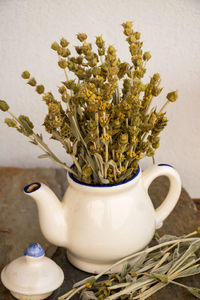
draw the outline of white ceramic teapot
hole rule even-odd
[[[173,209],[177,202],[181,191],[181,181],[177,172],[173,167],[164,164],[154,165],[143,172],[138,168],[137,174],[132,178],[125,182],[113,185],[95,186],[84,184],[75,179],[72,174],[67,174],[69,185],[61,203],[54,194],[45,184],[36,182],[29,185],[24,188],[24,192],[34,198],[38,206],[40,226],[43,233],[47,240],[53,244],[67,248],[67,254],[69,261],[79,269],[92,273],[99,273],[110,265],[122,258],[147,246],[154,234],[156,228],[160,228],[163,222]],[[168,176],[170,183],[169,193],[163,203],[155,211],[148,193],[148,187],[155,178],[162,175]]]

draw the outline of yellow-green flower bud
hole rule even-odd
[[[22,124],[23,128],[26,132],[28,135],[33,134],[33,130],[32,129],[34,128],[33,124],[27,116],[21,115],[20,114],[19,119],[20,123]]]
[[[69,43],[65,38],[61,38],[60,43],[60,45],[64,48],[68,46],[69,44]]]
[[[116,51],[116,50],[113,46],[109,46],[107,52],[112,55],[115,55]]]
[[[122,62],[119,66],[118,77],[119,79],[123,78],[126,73],[127,73],[129,68],[129,64],[125,62],[123,64]]]
[[[24,71],[21,76],[21,77],[25,79],[29,79],[30,75],[31,74],[27,71]]]
[[[76,85],[75,81],[74,80],[70,80],[68,81],[62,82],[67,88],[71,90],[75,89]]]
[[[151,147],[147,150],[146,154],[149,158],[150,157],[154,155],[154,151]]]
[[[58,55],[63,56],[61,57],[66,57],[70,55],[71,53],[69,49],[67,48],[65,48],[59,47],[57,51]]]
[[[105,46],[105,42],[102,38],[102,36],[97,36],[96,39],[96,44],[98,48],[104,48]]]
[[[138,47],[136,43],[132,43],[131,45],[130,43],[129,49],[132,56],[136,55],[138,52]]]
[[[119,119],[115,119],[114,124],[114,128],[120,128],[121,123]]]
[[[126,41],[127,40],[129,44],[135,43],[136,41],[136,39],[134,35],[130,35],[129,37],[127,37]]]
[[[81,65],[83,62],[83,57],[82,56],[78,56],[76,59],[77,64]]]
[[[63,94],[66,90],[67,89],[63,86],[62,86],[58,88],[58,92],[61,94]]]
[[[139,40],[141,35],[139,32],[135,32],[134,34],[136,39]]]
[[[154,86],[152,90],[152,95],[156,97],[160,94],[163,88],[161,88]]]
[[[127,144],[128,142],[128,135],[126,132],[125,134],[121,134],[120,137],[120,143],[123,144]]]
[[[5,111],[7,111],[9,109],[9,105],[3,100],[0,100],[0,110]]]
[[[16,128],[17,126],[17,122],[13,119],[7,118],[3,121],[10,127]]]
[[[152,146],[155,150],[156,149],[159,148],[159,144],[160,146],[159,142],[155,142],[157,143],[153,143]]]
[[[123,84],[123,85],[125,89],[129,89],[131,85],[130,80],[126,78],[125,77]]]
[[[121,25],[125,28],[132,28],[133,24],[131,21],[128,21],[124,23]]]
[[[79,41],[83,42],[84,41],[87,39],[87,34],[83,33],[79,33],[78,35],[77,33],[77,39],[78,37]]]
[[[98,59],[96,57],[94,58],[93,59],[88,62],[90,63],[88,63],[90,67],[93,67],[97,65]]]
[[[86,176],[86,178],[91,176],[92,174],[92,170],[90,166],[86,165],[83,167],[82,174],[85,178]]]
[[[131,168],[136,169],[137,169],[138,165],[138,160],[135,159],[131,164]]]
[[[155,73],[153,76],[153,80],[156,82],[158,82],[160,79],[160,74],[159,73]]]
[[[55,42],[51,45],[51,49],[54,49],[52,50],[57,51],[59,47],[59,44],[56,42]]]
[[[175,102],[177,100],[178,96],[178,91],[174,91],[167,94],[167,99],[171,102]]]
[[[68,94],[66,93],[68,92],[64,92],[63,94],[62,92],[62,97],[61,97],[63,102],[68,103],[70,99],[70,95]]]
[[[71,53],[69,49],[68,48],[64,48],[61,55],[63,57],[68,57]]]
[[[58,64],[60,68],[65,69],[67,66],[67,61],[63,59],[62,59],[58,61]]]
[[[39,95],[40,94],[44,93],[44,86],[42,85],[37,85],[36,87],[36,91]]]
[[[98,54],[101,56],[105,55],[105,49],[103,48],[99,48],[98,50]]]
[[[143,55],[143,59],[146,61],[150,60],[151,56],[152,55],[148,52],[145,52]]]
[[[35,78],[31,78],[27,83],[28,84],[31,86],[36,86],[36,82]]]
[[[52,93],[50,92],[49,92],[45,94],[44,95],[42,99],[45,101],[47,105],[50,103],[55,101],[55,100]]]
[[[130,28],[125,28],[124,30],[124,34],[127,36],[131,36],[133,34],[133,30]]]
[[[142,59],[136,59],[133,57],[132,56],[132,61],[135,67],[142,66],[143,62]]]
[[[58,55],[62,55],[64,49],[63,48],[59,46],[57,50]]]
[[[80,55],[83,53],[82,47],[76,46],[75,45],[76,52]]]
[[[101,73],[101,69],[98,67],[93,67],[92,70],[92,74],[95,75],[100,75]]]

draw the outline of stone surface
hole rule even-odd
[[[0,269],[7,263],[19,256],[23,255],[23,251],[30,243],[37,242],[41,243],[47,254],[47,256],[52,256],[56,249],[57,248],[44,239],[39,226],[37,208],[35,202],[28,196],[23,193],[23,187],[35,181],[40,181],[45,183],[51,187],[60,199],[62,196],[66,187],[66,181],[64,184],[64,173],[60,170],[43,168],[39,169],[29,169],[7,168],[0,168],[0,244],[1,253],[0,258]]]
[[[52,246],[42,237],[39,227],[36,207],[34,201],[27,196],[23,195],[23,187],[28,184],[36,180],[41,181],[49,185],[54,191],[60,199],[65,191],[67,184],[64,171],[52,169],[28,169],[0,168],[0,214],[1,218],[0,225],[0,269],[11,260],[21,255],[25,247],[31,242],[38,241],[49,250]],[[159,231],[160,234],[174,234],[179,235],[193,231],[196,227],[200,225],[200,215],[186,191],[183,189],[178,203],[172,214],[168,217],[163,226]],[[61,267],[65,274],[64,284],[47,299],[51,300],[55,300],[71,288],[74,283],[90,275],[77,269],[68,262],[66,256],[66,250],[58,247],[52,257]],[[195,298],[185,290],[177,286],[169,285],[157,294],[148,299],[155,300],[162,299],[183,300],[191,300]],[[154,181],[149,190],[153,202],[156,208],[166,196],[169,184],[167,179],[163,177],[159,177]],[[179,281],[189,285],[199,287],[200,276],[194,276]],[[0,282],[0,300],[10,300],[14,299]],[[77,295],[72,299],[78,299]]]

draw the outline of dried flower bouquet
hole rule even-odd
[[[60,142],[66,151],[73,159],[74,165],[72,169],[64,163],[52,152],[44,141],[42,135],[34,132],[34,125],[27,116],[21,115],[17,117],[10,110],[8,105],[4,100],[0,100],[0,109],[9,113],[12,118],[6,118],[5,121],[8,126],[16,128],[19,132],[30,138],[31,143],[40,147],[44,153],[40,158],[48,157],[74,175],[79,181],[89,184],[113,184],[122,182],[134,176],[137,170],[139,160],[146,156],[154,156],[155,150],[159,147],[160,133],[165,127],[167,123],[167,119],[165,115],[165,108],[168,103],[176,101],[177,97],[177,91],[168,93],[166,102],[158,111],[155,107],[151,108],[153,98],[158,96],[162,92],[160,75],[156,72],[147,84],[142,81],[146,71],[146,64],[151,57],[149,52],[143,52],[142,48],[143,44],[140,40],[140,32],[134,32],[132,22],[127,22],[122,24],[131,55],[131,63],[123,62],[117,57],[115,48],[111,45],[107,47],[101,35],[96,37],[97,52],[93,51],[92,44],[87,42],[87,34],[79,33],[77,37],[81,44],[75,47],[78,56],[72,56],[69,47],[69,42],[63,37],[59,43],[55,42],[50,47],[57,52],[59,58],[58,63],[59,67],[64,70],[66,79],[58,89],[62,102],[56,99],[51,92],[45,92],[44,86],[36,83],[35,77],[31,77],[28,71],[23,71],[22,76],[30,86],[35,87],[37,93],[42,94],[42,98],[48,106],[48,113],[45,118],[43,125],[52,138]],[[74,79],[69,78],[68,71],[70,71]]]

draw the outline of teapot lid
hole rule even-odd
[[[9,263],[7,266],[5,266],[1,273],[1,280],[5,287],[14,292],[19,293],[26,295],[34,295],[46,293],[51,292],[58,288],[63,282],[64,278],[64,274],[62,270],[54,261],[49,258],[45,256],[45,252],[41,245],[37,243],[38,244],[31,244],[24,252],[24,256],[22,256]]]

